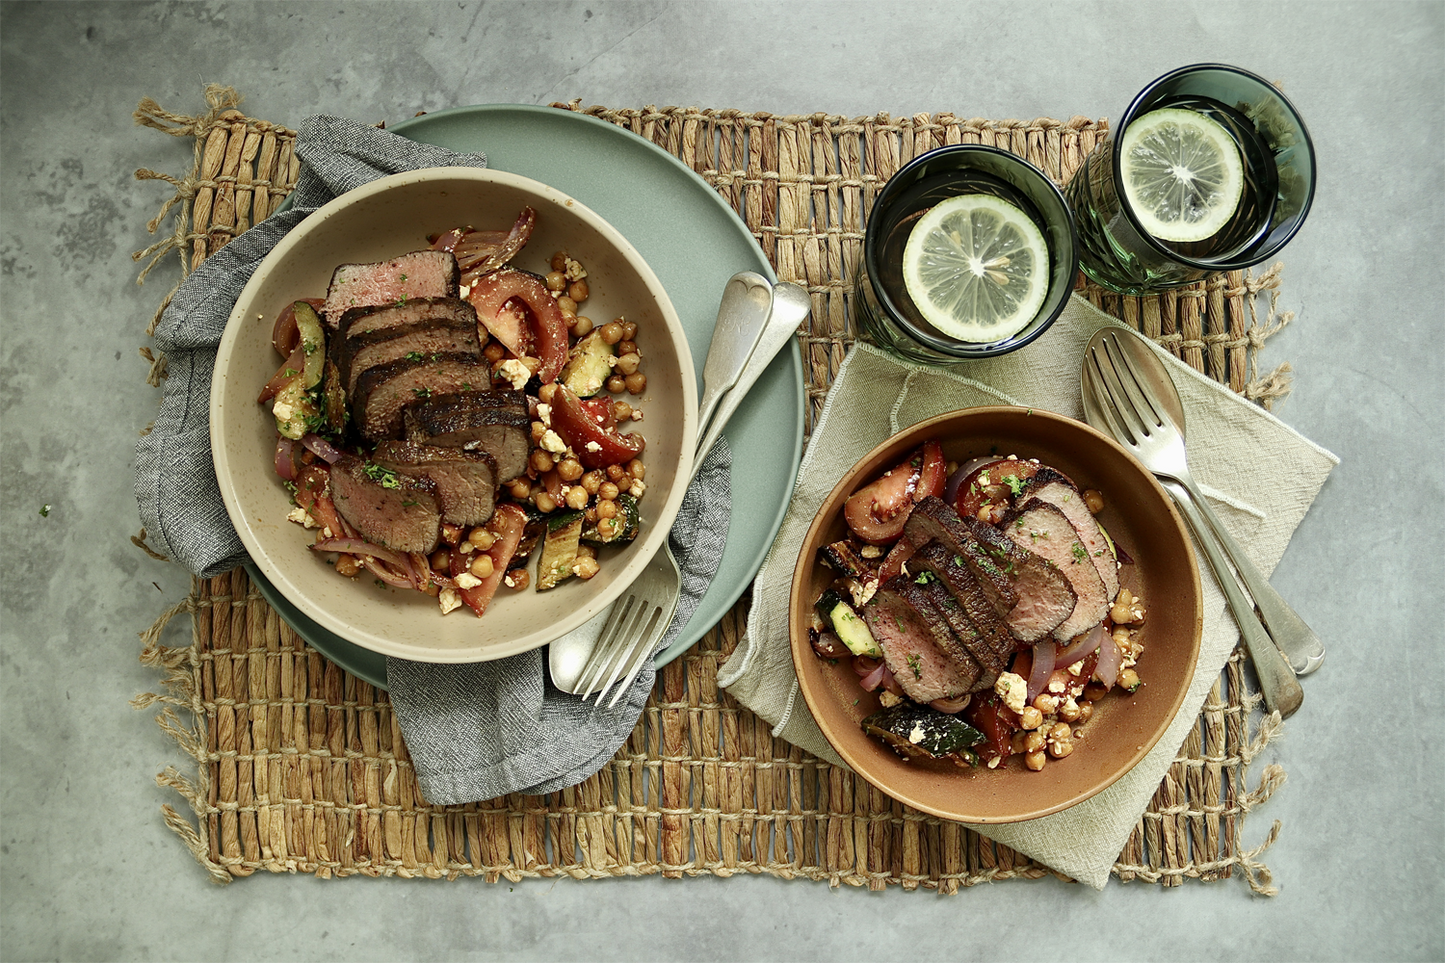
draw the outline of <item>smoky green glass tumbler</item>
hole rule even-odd
[[[1088,155],[1064,190],[1077,222],[1081,271],[1100,285],[1124,294],[1141,295],[1194,282],[1210,274],[1250,267],[1272,257],[1299,231],[1311,206],[1317,173],[1311,138],[1295,107],[1274,85],[1247,70],[1222,64],[1200,64],[1179,68],[1155,80],[1137,95],[1113,130]],[[1243,181],[1232,217],[1211,237],[1181,241],[1160,239],[1148,230],[1123,185],[1124,148],[1130,127],[1148,114],[1168,109],[1198,113],[1217,124],[1239,152]]]
[[[853,301],[854,322],[874,343],[906,359],[931,365],[950,366],[1014,351],[1040,337],[1067,305],[1078,275],[1073,216],[1060,190],[1042,171],[1015,154],[982,145],[950,145],[922,154],[904,165],[881,189],[870,212]],[[1048,251],[1046,290],[1041,304],[1022,330],[990,342],[969,342],[953,337],[927,322],[909,294],[904,278],[903,252],[913,227],[935,206],[963,194],[988,194],[1020,210],[1039,229]]]

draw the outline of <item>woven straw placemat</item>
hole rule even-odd
[[[694,649],[665,668],[630,740],[601,772],[575,788],[544,796],[514,795],[464,806],[432,807],[422,798],[388,696],[309,649],[238,570],[194,583],[191,593],[143,634],[142,661],[163,672],[163,691],[138,697],[195,764],[156,777],[187,799],[195,818],[163,804],[164,818],[219,883],[260,870],[314,874],[499,879],[760,873],[882,889],[892,884],[951,893],[978,882],[1057,875],[1050,869],[951,822],[923,815],[888,798],[859,778],[772,737],[769,726],[717,687],[718,668],[734,649],[746,620],[746,597]],[[970,121],[948,114],[891,117],[782,116],[733,110],[581,108],[577,102],[552,106],[597,116],[655,142],[688,164],[738,210],[781,277],[807,286],[815,304],[802,339],[810,429],[855,332],[849,317],[851,282],[874,193],[898,167],[923,150],[950,143],[985,143],[1018,152],[1063,184],[1107,128],[1103,121]],[[1168,885],[1242,875],[1254,893],[1274,894],[1270,873],[1258,858],[1279,833],[1277,821],[1253,849],[1242,843],[1245,816],[1285,780],[1282,768],[1270,764],[1252,785],[1249,765],[1271,736],[1238,649],[1211,691],[1196,725],[1113,868],[1116,878]],[[195,142],[194,168],[181,178],[141,169],[136,177],[169,181],[176,190],[147,228],[154,234],[174,208],[173,232],[135,256],[147,274],[164,259],[178,254],[182,276],[281,202],[295,181],[294,130],[241,114],[235,90],[211,86],[202,116],[174,115],[147,98],[135,113],[137,122]],[[1207,374],[1265,405],[1287,392],[1286,366],[1259,378],[1255,352],[1289,317],[1275,313],[1280,267],[1257,274],[1238,271],[1155,297],[1130,299],[1086,285],[1085,295]],[[190,645],[162,646],[165,625],[181,612],[192,616]],[[165,375],[165,359],[142,347],[153,384]]]

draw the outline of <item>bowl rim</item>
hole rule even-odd
[[[1139,764],[1153,750],[1177,716],[1187,696],[1198,665],[1203,630],[1203,597],[1197,557],[1183,520],[1166,491],[1143,465],[1111,438],[1077,419],[1035,407],[1008,405],[991,405],[956,410],[935,415],[898,431],[857,459],[823,499],[803,538],[793,570],[789,596],[788,634],[794,670],[803,700],[828,743],[857,775],[891,798],[930,815],[954,821],[984,825],[1016,823],[1055,814],[1085,801],[1111,786]],[[804,633],[795,632],[797,613],[812,604],[801,596],[805,589],[805,576],[817,561],[808,550],[824,526],[831,522],[839,508],[828,509],[843,494],[855,488],[860,468],[906,439],[919,443],[937,432],[938,426],[970,416],[1023,416],[1062,423],[1069,430],[1076,429],[1102,443],[1132,466],[1153,496],[1166,508],[1175,532],[1183,546],[1192,588],[1187,674],[1157,726],[1120,767],[1091,787],[1056,803],[1005,816],[972,814],[949,810],[886,785],[860,755],[834,739],[828,728],[818,721],[812,705],[831,694],[815,689],[805,666],[818,661]],[[871,739],[867,752],[874,758],[890,750]]]
[[[249,556],[277,592],[322,627],[359,646],[390,657],[437,664],[466,664],[491,661],[537,649],[590,620],[620,596],[663,544],[679,512],[692,469],[697,428],[697,404],[691,352],[681,322],[663,285],[639,251],[610,223],[586,205],[562,191],[528,177],[487,168],[463,167],[430,167],[387,175],[341,194],[305,217],[276,244],[248,279],[230,313],[218,348],[208,401],[209,434],[213,466],[227,514]],[[234,481],[222,414],[226,379],[223,375],[235,350],[250,302],[265,283],[268,271],[341,212],[355,203],[396,188],[461,181],[474,186],[502,185],[530,193],[580,219],[616,247],[651,294],[666,325],[682,373],[681,438],[674,483],[649,526],[651,530],[619,574],[605,589],[559,620],[502,643],[486,633],[479,633],[477,643],[467,647],[428,648],[373,632],[312,603],[307,594],[271,556],[249,524]]]

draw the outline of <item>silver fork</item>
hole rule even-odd
[[[1286,657],[1256,617],[1253,601],[1244,594],[1218,541],[1193,498],[1193,484],[1189,474],[1182,436],[1118,340],[1108,331],[1095,336],[1086,349],[1083,370],[1083,398],[1088,421],[1108,432],[1162,480],[1193,530],[1233,612],[1258,677],[1267,708],[1279,711],[1282,718],[1290,717],[1302,705],[1303,691]]]
[[[584,701],[596,691],[598,706],[616,681],[621,680],[608,705],[611,709],[629,688],[645,660],[653,654],[650,643],[659,640],[675,613],[681,594],[681,573],[669,545],[665,541],[621,598],[616,601],[574,690]]]

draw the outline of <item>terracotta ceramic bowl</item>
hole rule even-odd
[[[927,420],[890,438],[859,461],[829,494],[808,532],[795,569],[790,604],[791,645],[802,694],[827,739],[848,765],[881,791],[914,808],[943,818],[981,824],[1019,821],[1055,813],[1095,795],[1125,774],[1154,746],[1180,708],[1196,666],[1203,620],[1198,568],[1183,524],[1163,489],[1139,463],[1102,434],[1072,419],[1035,409],[990,406],[949,413]],[[1144,684],[1132,695],[1117,690],[1098,702],[1083,739],[1070,757],[1049,761],[1041,772],[1028,771],[1017,754],[997,769],[963,769],[946,762],[907,762],[861,730],[860,721],[879,709],[877,697],[862,690],[849,659],[832,664],[814,654],[808,636],[812,606],[836,574],[817,559],[819,548],[846,535],[842,506],[849,495],[897,464],[929,438],[940,442],[947,459],[961,463],[973,457],[997,454],[1037,459],[1067,474],[1082,488],[1099,489],[1106,502],[1098,520],[1133,562],[1122,567],[1121,582],[1144,600],[1148,616],[1141,633],[1146,646],[1137,667]]]
[[[690,474],[696,433],[696,388],[687,340],[665,290],[632,245],[599,216],[569,196],[537,182],[509,173],[448,167],[394,175],[345,194],[306,219],[277,246],[245,288],[231,316],[219,350],[211,397],[213,457],[225,504],[250,555],[276,590],[323,627],[364,648],[417,661],[461,663],[491,660],[536,648],[586,621],[618,597],[662,543],[677,512]],[[255,397],[281,362],[269,343],[274,319],[284,305],[298,298],[324,296],[334,268],[341,263],[376,261],[426,247],[428,235],[463,225],[507,230],[525,204],[537,211],[535,231],[513,265],[544,274],[553,252],[563,248],[587,267],[590,295],[582,312],[600,323],[622,315],[639,324],[637,340],[646,357],[647,391],[636,403],[646,416],[632,427],[646,436],[647,493],[642,500],[642,532],[631,547],[602,553],[600,573],[590,580],[570,579],[551,591],[501,589],[482,620],[463,608],[443,617],[435,600],[418,593],[340,577],[308,546],[313,537],[287,519],[291,498],[273,470],[275,421]]]

